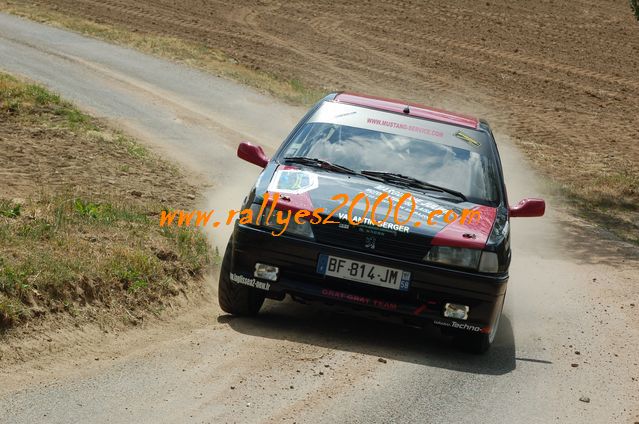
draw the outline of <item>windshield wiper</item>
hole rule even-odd
[[[360,173],[366,176],[370,176],[380,178],[388,182],[393,182],[413,187],[444,192],[455,196],[467,202],[466,196],[461,192],[429,183],[415,178],[396,173],[368,170],[364,170]]]
[[[353,170],[342,165],[334,164],[330,162],[315,158],[299,156],[295,156],[291,157],[285,157],[284,159],[286,162],[302,164],[343,173],[356,175],[358,173]]]

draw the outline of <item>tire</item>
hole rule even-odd
[[[224,312],[235,315],[248,316],[255,316],[259,311],[265,299],[265,294],[260,290],[255,288],[232,282],[229,277],[232,255],[231,242],[228,243],[220,269],[218,292],[218,301],[221,308]]]
[[[459,335],[457,337],[457,341],[463,349],[469,352],[477,354],[482,354],[488,351],[492,345],[498,329],[501,316],[503,309],[503,303],[502,308],[489,334],[479,333],[470,333]]]

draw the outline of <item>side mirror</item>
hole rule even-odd
[[[545,202],[543,199],[533,198],[527,198],[520,201],[515,207],[509,207],[509,211],[510,217],[536,217],[543,216],[545,212]]]
[[[268,164],[269,160],[263,150],[261,146],[252,144],[248,142],[243,142],[239,144],[237,151],[237,156],[242,159],[250,163],[254,164],[263,168]]]

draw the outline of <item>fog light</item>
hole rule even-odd
[[[446,303],[444,309],[444,316],[450,318],[465,320],[468,318],[469,306],[457,304]]]
[[[275,266],[260,263],[256,263],[255,266],[254,276],[258,278],[265,279],[271,281],[276,281],[278,278],[279,268]]]

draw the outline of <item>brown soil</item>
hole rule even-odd
[[[567,2],[551,0],[515,3],[505,0],[474,2],[401,1],[349,2],[323,1],[280,2],[216,1],[49,0],[47,7],[102,23],[119,25],[140,33],[168,35],[205,44],[222,51],[248,67],[265,71],[307,87],[353,90],[423,102],[482,115],[500,132],[509,132],[558,189],[568,194],[594,220],[618,227],[620,235],[638,234],[639,208],[639,128],[633,123],[639,115],[639,26],[626,2],[606,0],[595,3],[584,1]]]

